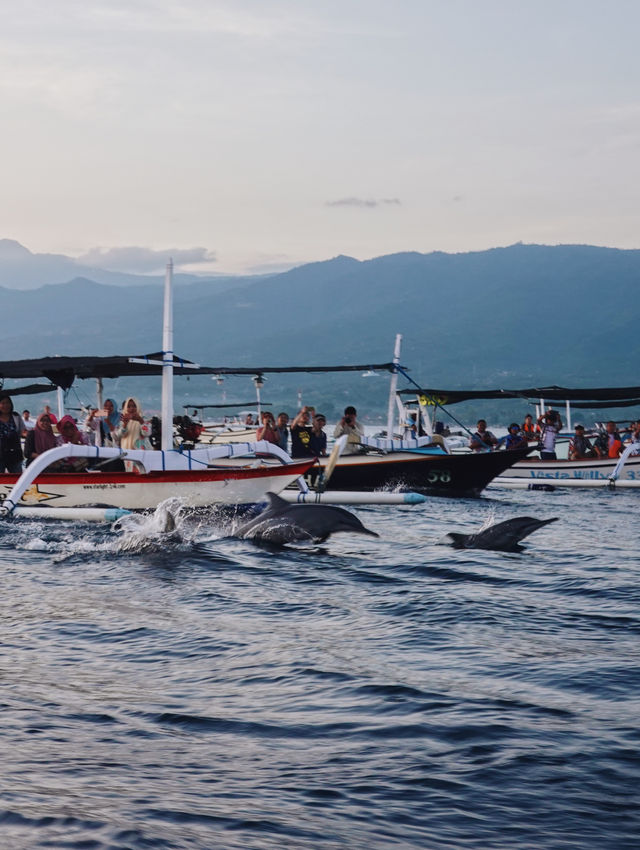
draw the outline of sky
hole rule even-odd
[[[472,251],[516,243],[579,243],[639,248],[640,64],[637,59],[640,6],[635,0],[393,0],[36,0],[4,6],[0,31],[0,82],[2,190],[0,238],[15,239],[34,252],[63,253],[115,271],[157,272],[171,252],[180,271],[246,273],[277,270],[342,254],[363,259],[401,251]]]

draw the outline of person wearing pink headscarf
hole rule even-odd
[[[34,428],[26,433],[24,452],[27,466],[38,456],[44,452],[59,445],[59,440],[53,432],[51,420],[48,413],[42,413],[37,418]]]
[[[69,415],[64,415],[58,422],[58,429],[60,436],[60,444],[88,445],[88,440],[85,435],[80,432],[74,419]],[[73,472],[82,471],[88,467],[88,458],[78,457],[69,457],[63,459],[61,463],[61,471],[71,471]]]

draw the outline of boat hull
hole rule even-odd
[[[410,490],[428,495],[461,496],[477,495],[498,475],[526,456],[528,449],[474,454],[432,454],[402,451],[379,455],[368,454],[343,456],[339,458],[327,486],[327,490],[366,490],[391,489]],[[328,459],[322,458],[319,462],[323,467]]]
[[[201,471],[183,470],[139,474],[132,472],[43,473],[27,489],[19,502],[20,506],[88,507],[93,506],[139,510],[154,508],[168,497],[179,497],[187,506],[202,507],[217,505],[254,504],[263,500],[267,491],[278,493],[294,481],[309,468],[311,461],[281,466],[207,469]],[[19,475],[0,474],[0,503],[8,496]]]
[[[546,483],[555,486],[580,487],[610,486],[609,476],[613,473],[618,463],[617,459],[554,460],[549,461],[528,458],[520,461],[499,476],[494,483],[494,485],[525,482],[542,484]],[[640,455],[628,457],[621,469],[616,483],[624,487],[640,487]]]

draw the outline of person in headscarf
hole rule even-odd
[[[69,415],[65,415],[59,420],[57,425],[60,436],[60,444],[88,445],[88,440],[85,435],[80,432],[74,419]],[[76,472],[85,470],[88,465],[88,458],[80,457],[66,457],[61,462],[61,471],[67,471]]]
[[[128,397],[124,402],[118,430],[118,435],[120,447],[125,450],[134,450],[139,449],[148,450],[152,449],[150,438],[152,426],[144,421],[140,402],[134,397]],[[134,462],[125,460],[126,471],[139,471],[137,466]]]
[[[116,403],[113,399],[109,398],[104,401],[104,409],[106,416],[97,417],[98,409],[92,409],[89,414],[85,422],[85,426],[97,434],[96,444],[104,446],[118,446],[118,430],[120,423],[120,416]]]
[[[27,466],[38,456],[44,452],[59,445],[59,440],[53,432],[50,417],[48,413],[42,413],[37,418],[34,429],[27,432],[24,451]]]
[[[15,413],[12,398],[6,393],[0,393],[0,472],[21,473],[23,457],[20,439],[24,429],[21,417]]]
[[[149,438],[151,431],[150,425],[144,421],[140,402],[134,397],[128,397],[125,401],[123,405],[118,432],[121,448],[126,449],[146,449],[148,450],[152,448]]]

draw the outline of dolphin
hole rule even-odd
[[[234,536],[279,545],[299,541],[322,543],[332,534],[339,532],[359,533],[375,537],[380,535],[367,529],[354,514],[340,507],[322,505],[290,504],[275,494],[267,492],[268,506],[258,516],[243,524],[235,530]]]
[[[544,520],[524,516],[511,519],[498,523],[473,534],[464,534],[451,532],[446,535],[450,540],[454,548],[472,548],[514,552],[523,551],[524,547],[519,545],[520,541],[536,530],[550,523],[557,521],[557,517]]]

